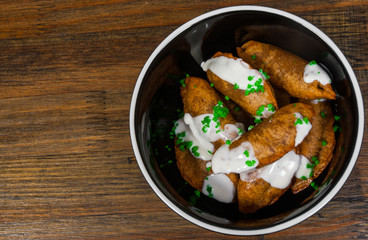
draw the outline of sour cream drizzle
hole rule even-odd
[[[324,85],[332,83],[331,82],[331,80],[329,76],[324,69],[317,64],[316,61],[312,61],[305,66],[303,78],[306,83],[311,83],[314,81],[318,81],[320,84]]]
[[[253,148],[251,142],[242,142],[239,146],[234,148],[230,149],[228,145],[223,145],[217,150],[213,156],[212,161],[212,171],[215,173],[239,173],[253,169],[259,164],[258,159],[255,157]]]
[[[244,90],[250,89],[249,85],[255,86],[255,83],[261,79],[260,85],[264,85],[263,75],[255,69],[251,69],[249,65],[240,58],[234,59],[223,56],[219,56],[221,57],[212,58],[201,64],[202,69],[205,71],[211,70],[215,74],[222,79],[234,85],[237,84],[239,89]]]
[[[235,187],[233,183],[226,174],[213,174],[205,178],[203,186],[202,191],[202,193],[207,196],[212,197],[217,200],[224,203],[231,203],[235,197],[236,191]]]
[[[259,178],[261,178],[267,182],[273,187],[280,189],[284,189],[284,188],[288,187],[292,179],[299,168],[300,164],[300,155],[296,154],[294,149],[286,154],[281,158],[273,163],[261,168],[254,171],[246,172],[240,174],[241,181],[251,182]]]
[[[308,119],[303,118],[303,117],[299,112],[295,113],[295,117],[297,118],[295,122],[297,132],[295,140],[295,147],[299,145],[304,139],[308,134],[312,127],[312,125]]]
[[[192,146],[190,147],[190,151],[194,156],[207,161],[212,159],[212,153],[215,151],[214,146],[212,143],[220,139],[227,140],[232,140],[239,136],[240,129],[244,131],[244,127],[241,123],[231,124],[226,124],[223,130],[220,129],[217,122],[213,121],[214,115],[212,114],[203,114],[193,118],[189,113],[186,113],[183,118],[182,118],[177,121],[177,126],[175,130],[175,134],[177,135],[184,132],[185,136],[181,139],[186,142],[192,142]],[[200,156],[195,156],[192,151],[194,147],[198,148],[196,152],[198,152]],[[203,123],[205,119],[209,120],[207,125]]]
[[[325,99],[315,99],[310,101],[312,102],[310,103],[314,104],[318,104],[320,102],[324,102],[327,100]]]
[[[298,155],[292,150],[286,154],[281,158],[275,162],[264,167],[262,169],[260,173],[260,177],[269,183],[273,187],[277,188],[282,189],[286,188],[290,183],[295,173],[299,168],[300,160],[300,156]]]
[[[305,156],[301,155],[300,156],[300,164],[299,168],[295,174],[295,177],[302,179],[302,177],[304,177],[308,178],[310,174],[312,169],[311,168],[307,168],[307,164],[308,165],[312,164],[310,162]]]

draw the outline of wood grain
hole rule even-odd
[[[129,133],[129,104],[135,82],[142,67],[153,50],[166,36],[183,23],[201,14],[221,7],[244,4],[269,6],[293,13],[311,22],[327,34],[345,54],[352,66],[358,79],[364,98],[366,119],[368,110],[368,1],[343,1],[296,0],[290,1],[171,1],[86,0],[74,1],[11,1],[0,1],[0,235],[1,239],[110,239],[235,238],[205,230],[185,220],[172,211],[153,193],[140,172],[131,147]],[[357,164],[345,185],[328,205],[307,220],[284,231],[264,236],[249,237],[251,239],[327,239],[339,239],[368,238],[368,128],[366,120],[364,142]]]

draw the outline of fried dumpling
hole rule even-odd
[[[309,99],[335,99],[336,95],[331,86],[331,80],[325,70],[318,65],[316,61],[307,62],[307,61],[287,51],[272,45],[254,41],[249,41],[237,49],[237,53],[244,61],[249,62],[250,65],[258,69],[263,69],[270,77],[271,84],[280,88],[284,89],[291,95],[298,98]]]

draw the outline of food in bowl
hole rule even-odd
[[[348,178],[356,162],[363,137],[364,119],[363,104],[358,82],[351,67],[341,51],[325,34],[306,21],[292,14],[275,9],[256,6],[236,6],[216,10],[200,16],[184,24],[168,36],[153,52],[142,69],[133,92],[130,111],[130,132],[133,150],[142,174],[158,197],[174,211],[187,220],[197,225],[216,232],[235,235],[258,235],[279,231],[299,223],[318,211],[334,197]],[[184,71],[194,78],[208,79],[206,72],[202,69],[201,64],[214,56],[215,52],[230,53],[234,56],[239,56],[235,50],[250,40],[271,44],[308,60],[314,59],[331,73],[333,90],[336,94],[336,100],[324,101],[332,110],[332,116],[338,116],[333,125],[336,141],[333,156],[326,169],[303,190],[296,194],[292,190],[287,191],[274,203],[249,214],[242,214],[238,209],[238,202],[223,203],[205,195],[184,180],[176,163],[175,150],[175,134],[172,130],[173,122],[182,117],[183,103],[180,93],[180,87],[185,79],[185,75],[181,76]],[[217,93],[235,120],[233,124],[244,120],[244,129],[248,131],[248,126],[255,125],[255,118],[252,117],[234,102],[235,96],[226,101],[227,94]],[[299,103],[297,99],[276,86],[273,90],[277,105],[260,107],[260,114],[266,110],[271,112],[291,103]],[[312,129],[300,146],[310,138],[313,131]],[[323,165],[321,161],[314,169],[314,173]],[[313,116],[313,121],[321,115]],[[324,129],[328,124],[319,127]],[[307,103],[313,107],[318,106]]]
[[[207,73],[208,80],[191,76],[182,79],[181,95],[183,103],[183,116],[175,122],[171,135],[175,135],[175,152],[177,166],[183,178],[193,187],[205,195],[224,203],[236,203],[240,212],[246,214],[255,212],[266,206],[273,204],[289,189],[295,194],[311,185],[318,188],[313,180],[321,174],[332,158],[335,145],[334,118],[328,99],[335,99],[336,96],[331,86],[331,80],[327,72],[313,60],[309,62],[291,53],[269,44],[253,41],[249,41],[237,50],[240,59],[231,54],[218,52],[211,58],[201,64],[202,69]],[[244,126],[250,119],[235,119],[226,105],[231,99],[236,108],[241,108],[249,114],[248,118],[254,117],[255,125]],[[276,102],[274,87],[282,88],[277,91],[285,91],[283,95],[289,95],[289,103],[283,106]]]

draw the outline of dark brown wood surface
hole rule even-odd
[[[130,100],[137,77],[146,60],[158,44],[177,27],[196,16],[221,7],[244,4],[268,6],[291,12],[309,21],[323,31],[338,45],[353,67],[362,91],[366,110],[368,106],[368,4],[367,0],[343,1],[302,0],[286,1],[170,1],[83,0],[73,1],[14,1],[0,1],[0,238],[5,239],[140,239],[163,238],[232,238],[203,229],[187,221],[168,208],[153,192],[140,172],[131,147],[129,133],[129,110]],[[350,177],[342,189],[327,206],[305,221],[289,229],[253,239],[339,239],[368,238],[368,137],[366,133],[358,161]],[[365,123],[365,134],[368,129]]]

